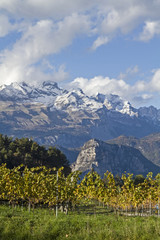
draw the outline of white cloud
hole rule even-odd
[[[47,81],[51,81],[58,82],[63,81],[67,79],[68,79],[69,75],[68,74],[65,70],[65,66],[63,65],[61,65],[58,69],[52,68],[54,69],[50,72],[45,73],[43,70],[43,67],[27,67],[25,72],[25,76],[23,73],[22,78],[25,78],[25,81],[32,84],[32,85],[36,85],[42,82]],[[21,73],[21,71],[18,72]],[[19,75],[18,76],[19,78]],[[16,77],[17,79],[17,76]]]
[[[48,18],[57,19],[61,19],[76,12],[81,12],[91,8],[98,1],[94,0],[90,1],[91,0],[67,0],[69,1],[63,0],[33,0],[1,0],[0,3],[0,9],[7,11],[9,14],[17,18],[34,19],[43,19]]]
[[[121,96],[124,96],[129,90],[130,86],[127,84],[122,80],[111,79],[107,77],[97,76],[91,79],[83,78],[77,78],[69,84],[69,87],[72,88],[82,88],[87,95],[96,95],[99,91],[99,93],[108,94],[112,93],[113,94],[117,94]]]
[[[90,96],[95,95],[98,93],[107,94],[116,94],[120,96],[124,99],[129,100],[132,104],[137,105],[149,103],[153,100],[153,95],[157,95],[158,93],[160,96],[160,69],[157,69],[150,80],[151,81],[145,82],[147,81],[138,81],[133,85],[127,84],[124,80],[112,79],[108,77],[98,76],[95,77],[90,79],[84,78],[77,78],[69,84],[68,83],[68,87],[69,89],[76,88],[74,89],[81,88],[82,88],[85,93]]]
[[[118,78],[121,79],[126,79],[127,77],[131,77],[133,75],[137,74],[139,72],[139,68],[137,64],[136,66],[132,67],[130,67],[123,73],[121,72]]]
[[[152,80],[151,80],[149,85],[150,89],[150,91],[155,92],[159,92],[160,94],[160,69],[156,69],[158,70],[155,70]]]
[[[65,66],[63,65],[61,65],[58,70],[59,71],[54,70],[53,75],[53,77],[51,74],[51,81],[52,79],[56,82],[64,81],[64,80],[68,79],[69,75],[65,70]]]
[[[17,26],[17,24],[11,24],[8,17],[5,15],[0,15],[0,37],[4,37],[5,36],[11,31],[16,30]]]
[[[149,94],[142,94],[142,96],[141,96],[143,100],[147,101],[148,100],[152,99],[153,95]]]
[[[159,27],[160,17],[159,13],[160,11],[160,1],[140,0],[142,1],[134,0],[125,0],[121,1],[111,0],[104,1],[98,6],[99,8],[98,23],[97,21],[98,26],[97,28],[100,36],[106,36],[111,39],[118,34],[128,34],[137,27],[141,24],[147,23],[146,24],[140,36],[140,40],[146,41],[149,40],[157,34],[160,34],[160,25]]]
[[[95,50],[102,45],[103,45],[109,42],[109,38],[107,37],[101,36],[97,38],[94,42],[91,48],[91,50]]]
[[[127,73],[131,74],[135,74],[139,72],[139,68],[138,65],[134,66],[133,68],[129,68],[127,69]]]
[[[73,39],[78,35],[88,32],[90,25],[87,17],[83,15],[74,14],[61,21],[55,23],[50,20],[39,20],[36,24],[29,26],[26,30],[22,35],[21,39],[16,42],[12,50],[5,50],[1,53],[0,58],[0,67],[1,83],[9,84],[10,82],[17,81],[17,82],[26,80],[27,75],[32,76],[31,72],[35,72],[37,68],[32,66],[45,57],[51,54],[57,53],[64,48],[72,43]],[[62,68],[60,74],[62,79]],[[40,73],[38,70],[39,77],[40,79]],[[58,76],[56,73],[56,80]],[[66,77],[65,73],[63,77]],[[44,77],[42,74],[42,80]]]
[[[133,103],[135,103],[135,105],[139,106],[138,107],[142,106],[143,108],[144,104],[151,105],[154,98],[152,94],[141,94],[143,95],[139,95],[133,96],[133,100],[132,98]],[[150,103],[151,101],[151,104]]]
[[[102,22],[101,29],[102,32],[106,34],[112,34],[118,30],[125,34],[129,32],[136,26],[139,16],[139,11],[140,9],[136,7],[138,6],[133,6],[128,9],[127,8],[122,10],[116,9],[118,10],[113,9],[107,14]]]
[[[146,22],[145,23],[145,27],[144,25],[143,32],[140,34],[139,39],[140,40],[146,42],[150,40],[156,35],[160,34],[160,21],[148,21]]]
[[[17,30],[21,32],[21,37],[17,39],[10,50],[6,49],[0,53],[0,69],[1,83],[9,83],[15,81],[24,81],[22,80],[33,81],[36,79],[39,81],[54,77],[56,81],[65,79],[69,76],[61,65],[57,71],[53,65],[49,66],[50,71],[45,71],[42,63],[41,68],[37,65],[45,58],[58,53],[71,44],[75,38],[84,34],[95,38],[90,49],[94,50],[112,40],[118,34],[122,34],[126,35],[141,24],[145,24],[143,31],[140,35],[139,40],[144,41],[148,41],[156,35],[160,35],[160,1],[156,0],[152,1],[148,0],[121,0],[123,1],[112,0],[63,0],[0,0],[0,37],[6,36],[10,31]],[[120,76],[123,80],[109,79],[111,78],[96,77],[92,79],[76,79],[72,84],[85,88],[88,93],[98,91],[117,93],[124,96],[135,93],[159,91],[160,87],[159,70],[155,73],[152,80],[148,83],[144,81],[139,81],[133,86],[128,85],[124,80],[127,76],[130,76],[138,72],[138,68],[136,65],[134,68],[130,68]]]
[[[49,18],[53,20],[57,19],[61,19],[74,13],[82,13],[88,15],[92,19],[93,23],[97,28],[100,34],[104,34],[103,35],[115,33],[118,29],[123,33],[127,33],[137,26],[140,23],[142,23],[148,19],[151,19],[152,21],[156,20],[160,18],[159,14],[160,8],[160,1],[140,0],[142,1],[134,0],[124,0],[120,1],[114,0],[91,0],[93,1],[87,0],[58,0],[33,0],[0,0],[0,10],[7,12],[8,14],[17,19],[23,18],[24,19],[44,19]]]

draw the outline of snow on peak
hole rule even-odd
[[[4,85],[0,86],[0,94],[3,98],[7,97],[5,98],[13,98],[17,99],[19,97],[24,97],[26,94],[25,89],[19,84],[15,82],[16,83],[12,83],[9,85]]]
[[[72,111],[75,111],[79,109],[90,110],[96,110],[99,108],[101,108],[101,104],[95,101],[96,100],[92,98],[85,95],[83,91],[80,89],[76,90],[74,90],[63,94],[60,96],[59,96],[56,98],[54,106],[58,109],[65,110],[63,109],[69,108],[67,109],[72,109]]]
[[[61,89],[57,86],[59,85],[55,82],[45,81],[42,83],[42,87],[50,90],[53,89]]]
[[[54,103],[54,100],[56,96],[62,94],[63,90],[58,87],[57,83],[53,82],[43,82],[42,85],[38,86],[39,87],[34,87],[25,83],[25,82],[18,83],[14,82],[9,85],[4,85],[0,86],[0,98],[4,100],[18,100],[22,102],[40,102],[49,105]]]
[[[99,93],[95,96],[90,97],[85,94],[82,89],[80,89],[69,91],[64,90],[58,87],[57,82],[45,81],[37,87],[34,87],[24,82],[20,83],[13,83],[9,85],[4,85],[0,86],[0,99],[4,100],[8,100],[26,102],[39,102],[44,104],[50,107],[51,109],[75,111],[81,110],[92,111],[96,111],[100,109],[105,108],[111,111],[115,111],[132,116],[137,116],[137,112],[131,105],[128,101],[124,101],[122,98],[117,95],[109,94],[111,95],[106,95]]]
[[[120,96],[112,94],[106,94],[106,95],[98,93],[96,96],[96,99],[104,105],[108,110],[121,112],[123,114],[127,114],[131,116],[138,116],[138,114],[136,110],[137,109],[134,109],[128,101],[122,99]]]

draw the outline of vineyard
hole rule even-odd
[[[21,206],[28,207],[29,210],[36,207],[46,207],[54,210],[57,208],[68,213],[68,211],[76,209],[78,205],[93,203],[97,202],[99,206],[104,206],[117,213],[147,215],[155,214],[159,215],[160,183],[160,174],[153,178],[152,173],[149,173],[142,181],[136,182],[133,174],[123,173],[118,183],[112,173],[106,172],[103,179],[94,171],[87,173],[81,180],[81,172],[73,172],[66,176],[63,171],[63,167],[57,170],[53,168],[40,167],[28,168],[21,165],[12,169],[8,169],[5,164],[0,166],[0,199],[1,203],[8,203],[14,207],[18,205]]]

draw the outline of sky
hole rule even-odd
[[[24,81],[29,84],[38,85],[44,81],[48,81],[58,82],[58,85],[66,89],[78,88],[82,88],[87,95],[94,95],[98,93],[109,94],[116,94],[132,103],[133,107],[148,106],[152,105],[160,109],[160,0],[51,0],[0,0],[0,85]]]

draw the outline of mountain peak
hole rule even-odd
[[[111,112],[118,112],[122,114],[127,115],[131,117],[138,117],[138,115],[152,119],[155,121],[160,120],[160,113],[157,109],[153,107],[145,108],[141,108],[138,110],[132,107],[130,103],[126,100],[123,100],[120,96],[113,94],[103,94],[99,93],[95,96],[90,97],[85,94],[82,89],[78,89],[69,91],[61,89],[56,82],[50,81],[44,81],[40,86],[35,87],[24,82],[18,83],[14,82],[9,85],[4,85],[0,86],[0,100],[7,100],[25,102],[39,102],[43,104],[52,108],[51,110],[56,109],[66,111],[71,111],[71,109],[77,112],[80,110],[96,112],[102,109],[106,109]]]
[[[132,107],[130,103],[116,95],[105,95],[100,93],[96,96],[87,96],[81,89],[69,91],[66,91],[58,87],[57,83],[47,81],[36,87],[24,82],[20,83],[13,83],[9,85],[4,85],[0,87],[0,94],[1,108],[0,115],[1,125],[0,125],[2,133],[13,135],[26,136],[27,132],[31,136],[38,138],[38,142],[45,144],[58,144],[65,147],[78,147],[83,145],[87,141],[92,138],[97,138],[94,140],[95,145],[100,144],[96,139],[105,140],[117,137],[122,134],[125,135],[132,135],[138,137],[146,136],[151,133],[160,131],[160,110],[154,109],[152,107],[139,110]],[[40,137],[36,137],[38,133]]]
[[[44,81],[42,84],[42,87],[44,87],[54,88],[61,89],[57,86],[59,85],[55,82],[48,81]]]
[[[128,146],[113,144],[109,144],[105,142],[92,139],[85,143],[80,152],[75,163],[72,164],[72,169],[73,171],[78,170],[83,172],[90,171],[93,169],[96,171],[103,177],[103,175],[107,170],[111,172],[115,175],[118,174],[120,175],[126,171],[126,172],[135,174],[141,174],[145,175],[150,171],[154,172],[154,174],[157,174],[160,169],[160,167],[159,167],[155,165],[150,161],[142,155],[142,154],[139,150],[132,147]]]
[[[12,83],[9,85],[4,85],[0,87],[0,99],[5,100],[18,101],[23,103],[24,102],[39,102],[47,105],[47,106],[54,103],[55,97],[62,94],[63,90],[59,88],[56,82],[44,81],[39,87],[35,87],[26,83],[26,82],[17,83],[17,82]]]

